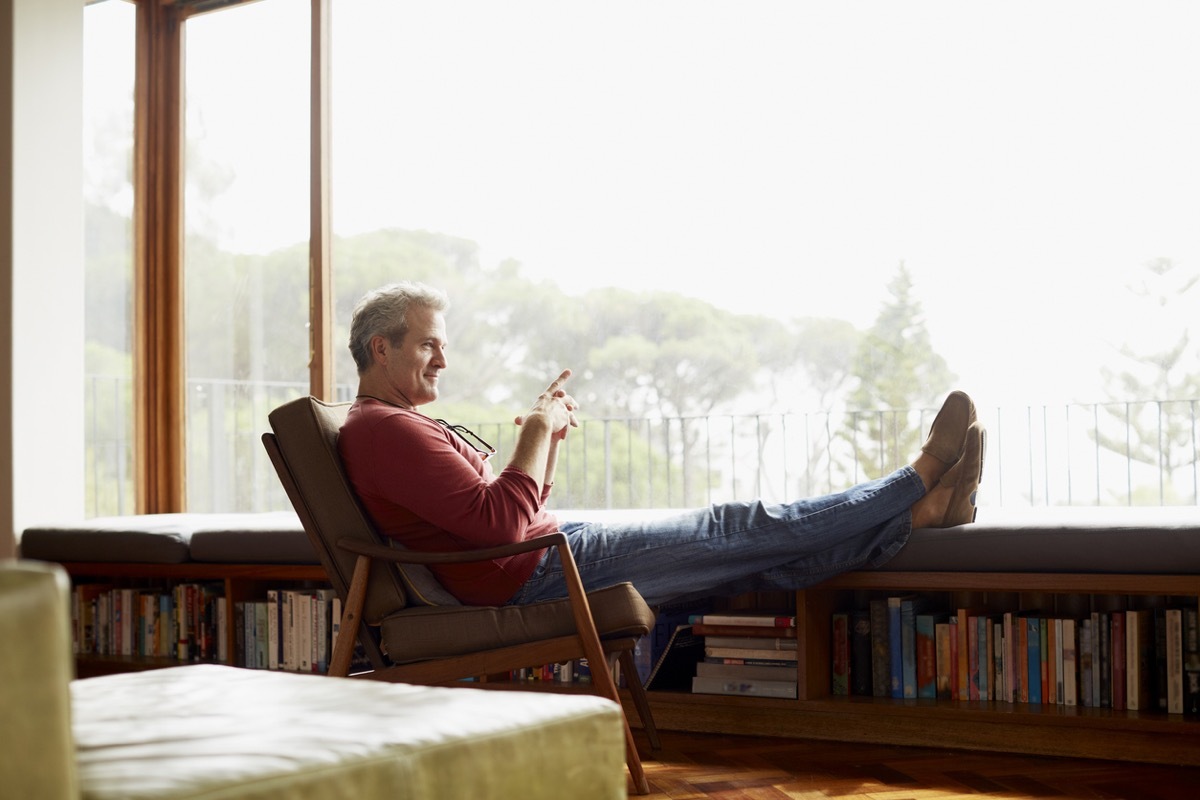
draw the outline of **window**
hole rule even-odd
[[[285,400],[308,393],[309,57],[307,3],[261,2],[192,17],[186,27],[185,297],[187,398],[187,504],[190,511],[247,511],[278,507],[283,496],[259,440],[268,411]],[[271,57],[258,57],[266,47]]]
[[[357,380],[345,346],[351,308],[365,290],[401,277],[428,281],[450,291],[451,364],[435,414],[467,425],[504,450],[514,434],[509,420],[563,365],[572,367],[589,428],[571,439],[554,497],[561,505],[690,505],[721,499],[820,493],[904,463],[914,452],[942,395],[958,386],[974,394],[989,428],[985,505],[1195,504],[1200,501],[1200,251],[1192,226],[1200,214],[1200,119],[1190,111],[1200,83],[1200,53],[1190,43],[1200,10],[1164,0],[1103,8],[1091,3],[819,3],[662,0],[591,2],[448,0],[426,3],[357,0],[332,4],[332,179],[335,396],[347,399]],[[309,4],[264,0],[187,19],[187,130],[188,504],[193,511],[271,507],[281,501],[256,439],[268,408],[307,388]],[[226,3],[181,1],[193,10]]]
[[[130,3],[112,1],[87,5],[84,20],[84,124],[85,272],[85,313],[86,513],[92,516],[132,513],[134,506],[133,464],[132,345],[132,296],[133,262],[131,218],[133,201],[132,168],[135,7]]]

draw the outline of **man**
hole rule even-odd
[[[972,522],[983,462],[984,433],[968,395],[953,391],[934,420],[930,436],[914,462],[883,478],[835,494],[783,504],[730,503],[633,524],[560,523],[543,507],[552,489],[559,446],[576,422],[577,403],[565,389],[572,372],[565,369],[515,422],[520,427],[510,462],[496,475],[484,443],[420,413],[418,408],[438,398],[440,373],[448,367],[444,314],[449,304],[444,292],[419,284],[397,282],[366,294],[354,311],[349,342],[360,380],[357,398],[339,435],[339,450],[354,489],[379,530],[412,550],[467,550],[510,543],[561,530],[566,534],[586,589],[591,590],[630,580],[651,606],[685,598],[807,587],[841,572],[884,563],[903,547],[913,527],[945,527]],[[465,604],[497,605],[563,597],[566,593],[554,548],[477,564],[436,566],[431,569],[446,589]]]

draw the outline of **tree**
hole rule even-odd
[[[854,358],[853,373],[858,383],[850,398],[850,412],[843,429],[853,451],[855,466],[870,478],[877,477],[909,461],[923,440],[919,420],[906,413],[910,409],[918,409],[931,397],[948,391],[955,378],[943,358],[934,352],[920,304],[914,296],[911,274],[902,261],[888,287],[891,298],[882,308],[875,322],[862,339]]]
[[[1200,395],[1200,349],[1193,334],[1200,283],[1200,272],[1189,272],[1163,257],[1148,262],[1128,288],[1133,300],[1122,312],[1126,319],[1126,340],[1117,347],[1116,366],[1104,366],[1101,370],[1112,403],[1104,406],[1113,431],[1097,428],[1092,434],[1101,447],[1155,468],[1163,493],[1171,486],[1174,471],[1195,464],[1194,399]]]

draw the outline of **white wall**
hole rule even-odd
[[[83,0],[0,0],[0,558],[14,554],[17,532],[36,522],[82,518],[84,505],[83,370],[82,52]]]

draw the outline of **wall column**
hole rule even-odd
[[[83,3],[79,0],[0,0],[0,557],[13,557],[19,532],[34,523],[82,519],[84,506],[84,297],[82,167],[82,79]]]

